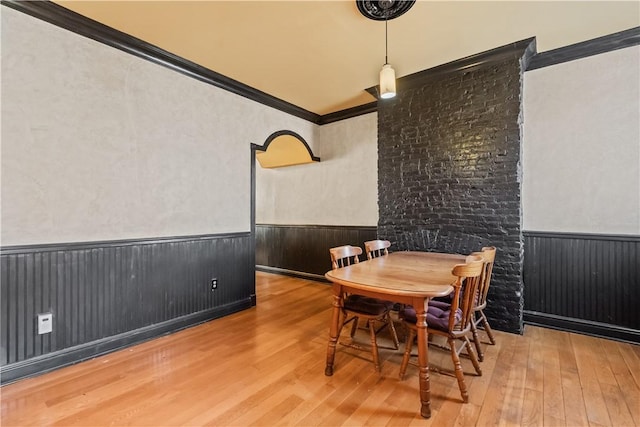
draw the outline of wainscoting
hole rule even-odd
[[[14,247],[3,247],[0,252],[1,276],[0,376],[3,383],[63,366],[234,312],[248,308],[255,304],[255,277],[253,264],[253,241],[251,233],[239,233],[171,238]],[[53,333],[37,335],[37,314],[53,313]],[[217,289],[213,292],[211,284],[213,277],[218,279]]]
[[[640,311],[636,309],[640,304],[640,236],[618,236],[560,233],[548,233],[525,231],[524,236],[524,323],[632,342],[640,342]],[[330,247],[348,244],[363,246],[363,241],[376,239],[376,227],[364,227],[279,225],[259,224],[256,228],[256,269],[264,271],[322,280],[325,272],[331,268],[328,252]]]
[[[619,236],[561,233],[547,233],[527,231],[524,235],[524,298],[525,304],[524,319],[526,323],[573,331],[634,342],[640,342],[640,247],[640,236]]]
[[[331,267],[329,248],[348,244],[361,247],[364,253],[364,241],[377,239],[377,226],[343,226],[321,225],[288,225],[256,224],[256,270],[285,274],[319,280],[325,280],[324,275]]]

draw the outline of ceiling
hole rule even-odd
[[[60,5],[273,96],[317,114],[323,115],[376,101],[365,89],[378,85],[378,75],[385,56],[385,23],[368,19],[358,12],[355,1],[121,1],[54,1]],[[399,77],[534,36],[537,40],[537,51],[542,52],[640,26],[640,1],[435,1],[419,0],[408,12],[388,23],[389,60]]]

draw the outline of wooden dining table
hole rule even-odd
[[[341,328],[340,321],[344,293],[351,293],[383,299],[414,306],[417,316],[417,330],[419,377],[419,390],[422,417],[427,418],[431,417],[428,353],[428,337],[426,315],[429,300],[433,297],[446,296],[453,291],[452,285],[456,279],[451,270],[457,264],[465,263],[465,255],[427,252],[403,251],[390,254],[327,272],[324,276],[333,283],[333,306],[325,371],[325,375],[333,376],[336,346]]]

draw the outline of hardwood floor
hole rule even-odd
[[[327,284],[257,272],[258,307],[44,375],[1,387],[1,425],[72,425],[83,426],[130,425],[160,426],[168,425],[296,425],[309,426],[414,425],[418,426],[473,425],[574,426],[640,426],[640,346],[528,326],[523,336],[496,332],[497,346],[486,346],[482,377],[475,376],[469,359],[462,358],[471,401],[463,405],[455,377],[432,371],[431,378],[433,418],[425,421],[419,414],[417,367],[409,365],[405,381],[397,379],[403,346],[397,351],[380,348],[382,372],[377,375],[367,353],[338,345],[334,377],[323,376],[332,292]],[[436,348],[430,351],[430,365],[438,371],[452,368],[449,354]],[[364,344],[369,336],[362,331]]]

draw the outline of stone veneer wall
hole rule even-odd
[[[393,251],[413,250],[470,253],[490,244],[498,248],[486,313],[493,328],[522,334],[523,326],[522,317],[523,303],[521,210],[519,168],[521,145],[520,115],[521,111],[522,71],[519,57],[482,65],[471,71],[436,75],[404,89],[399,83],[399,95],[393,100],[379,102],[378,137],[379,238],[391,240]]]

